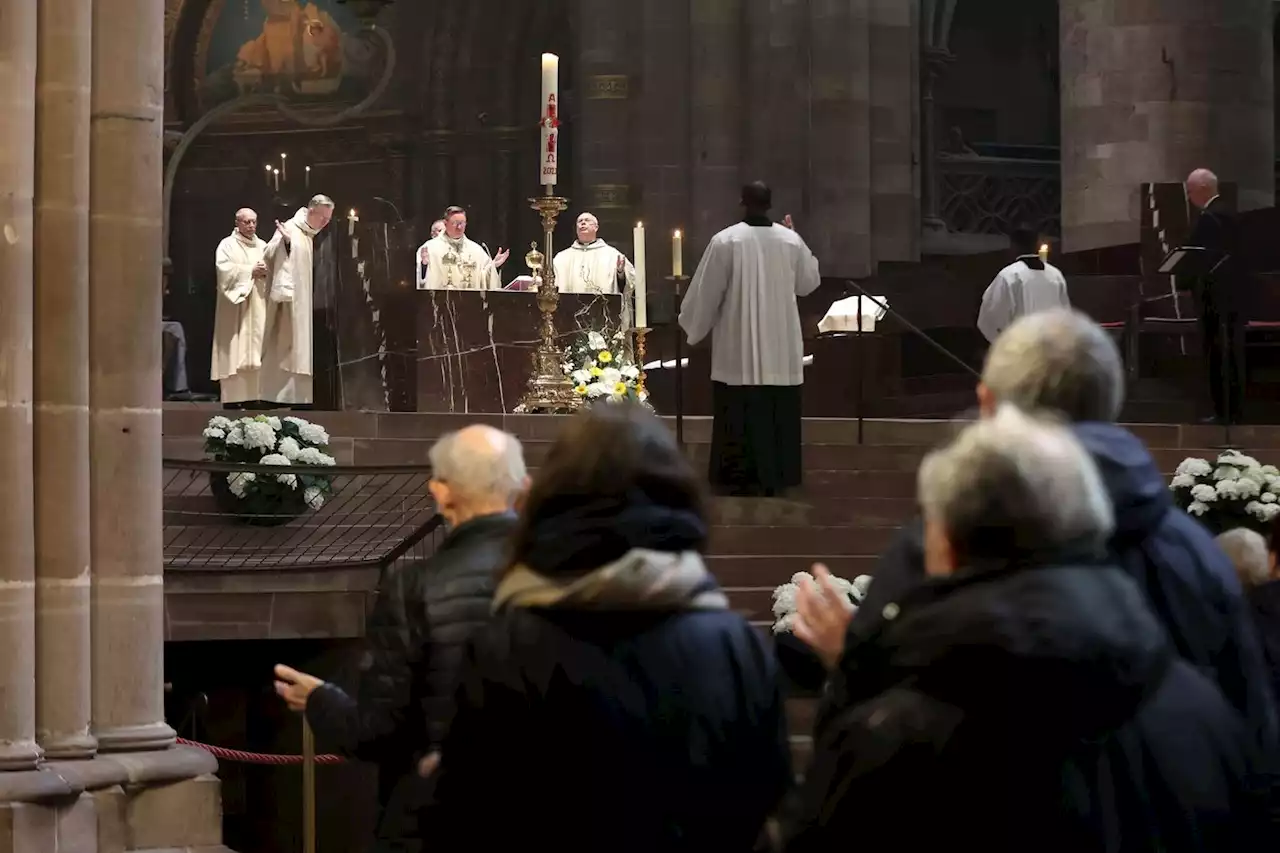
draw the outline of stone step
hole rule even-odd
[[[874,555],[881,554],[896,533],[896,527],[801,526],[717,526],[712,528],[709,553],[718,557],[741,556],[760,556],[777,554],[794,555],[808,555],[815,558]]]
[[[706,560],[709,569],[722,586],[745,588],[770,588],[788,582],[795,573],[803,571],[808,572],[815,561],[820,561],[835,575],[852,580],[861,574],[871,574],[878,557],[873,555],[855,556],[827,556],[815,557],[786,555],[754,556],[723,556],[709,555]]]

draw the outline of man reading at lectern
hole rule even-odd
[[[491,258],[485,248],[466,237],[467,215],[465,208],[451,205],[444,213],[444,232],[428,241],[419,251],[419,276],[428,290],[447,289],[482,290],[496,290],[502,287],[499,270],[509,255],[509,251],[500,248],[496,256]]]
[[[1186,245],[1205,249],[1214,255],[1226,257],[1211,276],[1196,280],[1191,287],[1197,304],[1215,423],[1238,423],[1242,413],[1244,376],[1243,335],[1240,310],[1242,297],[1241,263],[1237,255],[1239,247],[1238,220],[1219,196],[1218,176],[1206,169],[1197,169],[1187,177],[1185,187],[1188,202],[1200,211]]]
[[[782,225],[770,221],[771,191],[763,182],[755,182],[742,188],[743,220],[715,235],[705,251],[681,305],[679,322],[693,346],[712,334],[713,429],[709,477],[717,491],[738,496],[774,496],[801,484],[803,341],[797,298],[814,292],[820,284],[819,262],[785,216]]]

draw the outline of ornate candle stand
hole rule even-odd
[[[636,390],[638,398],[647,405],[647,375],[644,368],[646,361],[646,338],[651,329],[646,327],[636,328],[632,330],[635,337],[635,358],[636,366],[639,370],[636,382]]]
[[[555,315],[559,302],[558,286],[555,280],[553,238],[558,216],[567,209],[568,199],[551,194],[552,188],[548,186],[546,195],[529,199],[530,206],[540,215],[544,236],[544,244],[538,277],[537,302],[541,314],[540,343],[534,355],[534,370],[528,382],[528,389],[515,412],[520,413],[569,413],[578,409],[580,402],[562,368],[563,353],[557,343]],[[530,252],[525,261],[533,268],[536,252]]]

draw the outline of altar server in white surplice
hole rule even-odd
[[[985,291],[977,320],[977,327],[989,342],[994,342],[1003,330],[1021,317],[1049,309],[1070,307],[1067,284],[1060,270],[1037,255],[1037,233],[1028,228],[1017,228],[1011,236],[1011,242],[1018,255],[1013,263],[1001,270]]]
[[[718,233],[708,245],[681,306],[679,321],[694,346],[712,334],[713,430],[710,466],[710,482],[722,493],[749,496],[772,496],[801,483],[801,388],[803,381],[803,341],[797,298],[812,293],[820,284],[819,263],[786,216],[781,225],[770,221],[771,190],[758,181],[743,188],[744,220]]]
[[[429,240],[418,247],[417,252],[416,268],[417,272],[416,279],[419,289],[423,289],[425,284],[429,258],[427,246],[431,239],[434,239],[444,232],[445,222],[442,218],[433,222],[431,226]]]
[[[419,288],[431,290],[453,289],[472,290],[496,290],[502,287],[500,269],[509,256],[509,251],[500,247],[497,255],[491,258],[484,247],[466,237],[467,215],[465,208],[452,206],[445,210],[443,233],[430,240],[419,249]]]
[[[582,212],[576,220],[577,239],[573,245],[557,253],[554,259],[554,267],[557,286],[561,292],[591,294],[598,293],[611,294],[620,292],[619,280],[623,280],[624,288],[634,288],[636,271],[630,261],[620,252],[598,237],[599,225],[597,217],[589,212]]]
[[[267,323],[267,267],[264,261],[266,243],[256,236],[257,216],[255,211],[245,208],[236,212],[234,231],[219,243],[215,256],[217,287],[214,334],[211,361],[211,379],[220,383],[222,403],[239,403],[258,400],[261,362]]]
[[[269,313],[267,334],[262,365],[261,399],[288,405],[311,404],[313,397],[313,346],[312,335],[314,238],[329,224],[335,204],[327,195],[316,195],[286,223],[276,222],[276,231],[264,253],[269,272]]]

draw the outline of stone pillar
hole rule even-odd
[[[641,70],[643,89],[639,96],[636,113],[639,117],[639,144],[641,148],[643,203],[637,217],[645,222],[648,234],[647,259],[651,293],[659,292],[661,277],[671,271],[671,230],[689,227],[691,166],[689,162],[691,109],[686,94],[689,89],[689,55],[690,51],[689,0],[644,0],[642,8],[642,33],[644,49]],[[685,241],[685,273],[692,276],[694,253],[702,250]]]
[[[748,91],[743,107],[748,125],[743,162],[743,177],[749,180],[760,179],[772,186],[775,218],[792,213],[799,231],[803,236],[812,223],[808,215],[807,158],[802,153],[808,145],[808,70],[807,35],[809,28],[807,4],[775,2],[771,0],[748,0],[748,35],[745,85]]]
[[[920,189],[918,181],[919,101],[920,40],[918,4],[877,1],[872,4],[869,23],[872,173],[871,178],[872,254],[875,261],[915,262],[919,260],[920,228]]]
[[[810,17],[810,123],[808,191],[811,198],[811,220],[801,232],[821,262],[824,275],[863,277],[873,273],[871,202],[872,149],[871,142],[869,13],[871,0],[821,1],[808,4]]]
[[[35,486],[37,737],[48,758],[89,758],[97,748],[90,731],[90,614],[89,455],[89,305],[89,131],[93,0],[40,0],[39,11],[36,136],[40,151],[36,177],[35,230]]]
[[[638,17],[636,4],[623,0],[579,0],[577,5],[579,53],[577,65],[578,85],[581,101],[575,124],[579,198],[573,201],[568,215],[573,221],[584,209],[594,212],[601,224],[601,236],[611,244],[631,256],[631,226],[636,218],[632,208],[634,193],[631,174],[631,65],[628,46],[635,40],[629,22]]]
[[[946,68],[953,59],[949,46],[949,37],[957,0],[924,0],[920,5],[920,49],[923,72],[920,76],[920,98],[921,196],[924,228],[929,231],[946,231],[946,226],[941,216],[941,184],[937,161],[941,142],[937,128],[936,87]]]
[[[1063,248],[1074,251],[1139,241],[1139,184],[1180,181],[1194,168],[1209,167],[1224,181],[1238,184],[1241,210],[1270,206],[1274,198],[1274,157],[1275,153],[1272,0],[1160,0],[1060,0],[1060,18]]]
[[[744,15],[741,0],[690,0],[690,68],[692,220],[689,227],[690,254],[696,259],[714,234],[741,218],[739,199],[743,176],[740,172],[740,145],[746,129],[743,93],[745,67],[742,56]]]
[[[163,34],[164,0],[97,0],[93,15],[89,299],[91,564],[92,568],[92,718],[101,751],[126,751],[166,748],[176,735],[163,721],[163,625],[161,421],[162,181]]]
[[[37,11],[35,3],[8,3],[0,17],[0,478],[4,491],[4,505],[0,515],[0,650],[0,770],[25,770],[34,767],[41,754],[35,741],[34,570],[32,420],[33,195]]]

